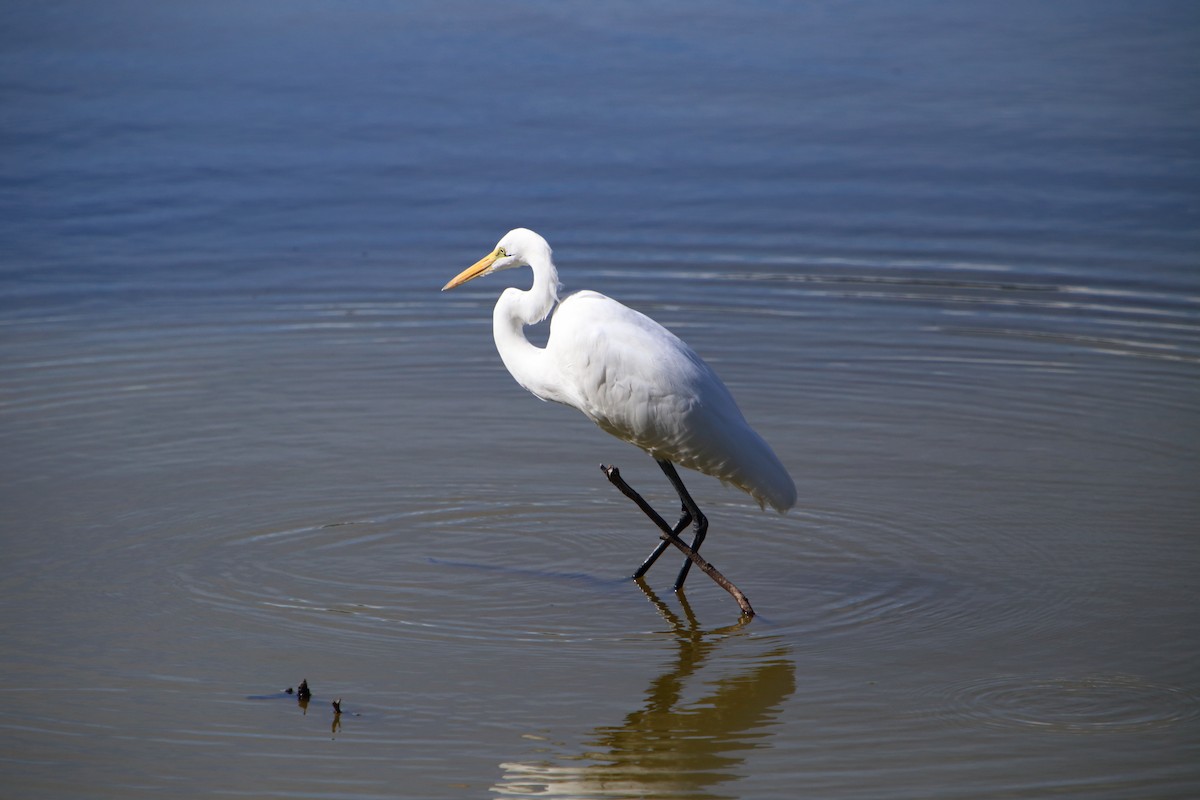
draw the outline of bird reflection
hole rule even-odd
[[[550,798],[653,797],[701,800],[729,797],[718,793],[720,784],[735,780],[745,752],[769,736],[769,729],[784,701],[795,691],[794,665],[785,646],[765,638],[768,649],[741,670],[706,679],[698,675],[727,640],[744,626],[744,622],[711,631],[702,631],[685,598],[679,595],[684,617],[677,616],[641,580],[637,582],[671,627],[678,649],[673,664],[648,686],[642,706],[627,715],[621,725],[598,727],[584,743],[584,752],[548,760],[501,763],[504,775],[491,791],[507,797]]]

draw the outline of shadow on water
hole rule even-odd
[[[595,728],[577,752],[556,753],[552,743],[538,745],[546,757],[500,764],[505,774],[492,788],[495,794],[510,797],[624,797],[719,798],[733,795],[716,793],[720,785],[738,779],[745,752],[761,746],[783,705],[795,690],[795,668],[787,647],[774,637],[762,639],[769,646],[748,665],[716,677],[705,677],[704,672],[717,669],[716,658],[728,641],[743,634],[747,620],[712,630],[702,630],[685,597],[679,597],[684,617],[677,615],[640,579],[636,581],[669,625],[677,651],[667,668],[649,684],[640,707],[626,715],[622,724]]]
[[[470,561],[435,557],[426,557],[426,562],[431,565],[478,571],[484,573],[501,573],[529,578],[545,579],[572,582],[604,588],[608,588],[626,584],[628,577],[602,577],[581,571],[557,571]]]

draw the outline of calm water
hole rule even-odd
[[[12,797],[565,798],[1189,797],[1200,793],[1200,480],[1200,13],[1188,2],[710,4],[366,3],[8,3],[0,14],[0,431],[3,557],[0,569],[0,786]],[[747,592],[761,616],[741,625],[729,596],[695,575],[684,599],[669,592],[677,559],[652,571],[646,592],[625,578],[655,544],[655,532],[596,469],[609,462],[667,511],[675,501],[653,462],[568,409],[535,402],[505,374],[490,340],[490,308],[501,288],[529,280],[516,271],[442,295],[438,288],[519,224],[551,240],[567,289],[597,288],[655,316],[710,359],[796,478],[802,501],[786,518],[760,512],[749,498],[702,476],[685,477],[711,518],[708,557]],[[315,692],[306,708],[281,691],[304,678]]]

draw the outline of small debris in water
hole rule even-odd
[[[296,693],[299,701],[306,702],[311,699],[312,694],[305,679],[301,681],[300,685]]]

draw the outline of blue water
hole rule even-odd
[[[0,781],[19,796],[486,797],[1188,797],[1200,790],[1200,647],[1196,641],[1200,443],[1200,11],[1190,2],[503,3],[312,2],[8,3],[0,12],[0,593],[0,679],[9,695]],[[705,551],[752,599],[761,618],[740,627],[728,596],[693,576],[685,604],[669,593],[669,566],[646,596],[623,578],[653,546],[653,534],[595,469],[613,462],[655,502],[671,503],[653,463],[568,410],[535,402],[505,374],[490,340],[490,307],[502,287],[528,281],[518,270],[442,294],[437,289],[515,226],[533,227],[551,241],[566,289],[597,288],[660,319],[711,361],[797,480],[802,502],[789,517],[760,514],[750,499],[702,477],[686,477],[714,525]],[[304,714],[292,699],[263,700],[307,677],[319,696]]]

